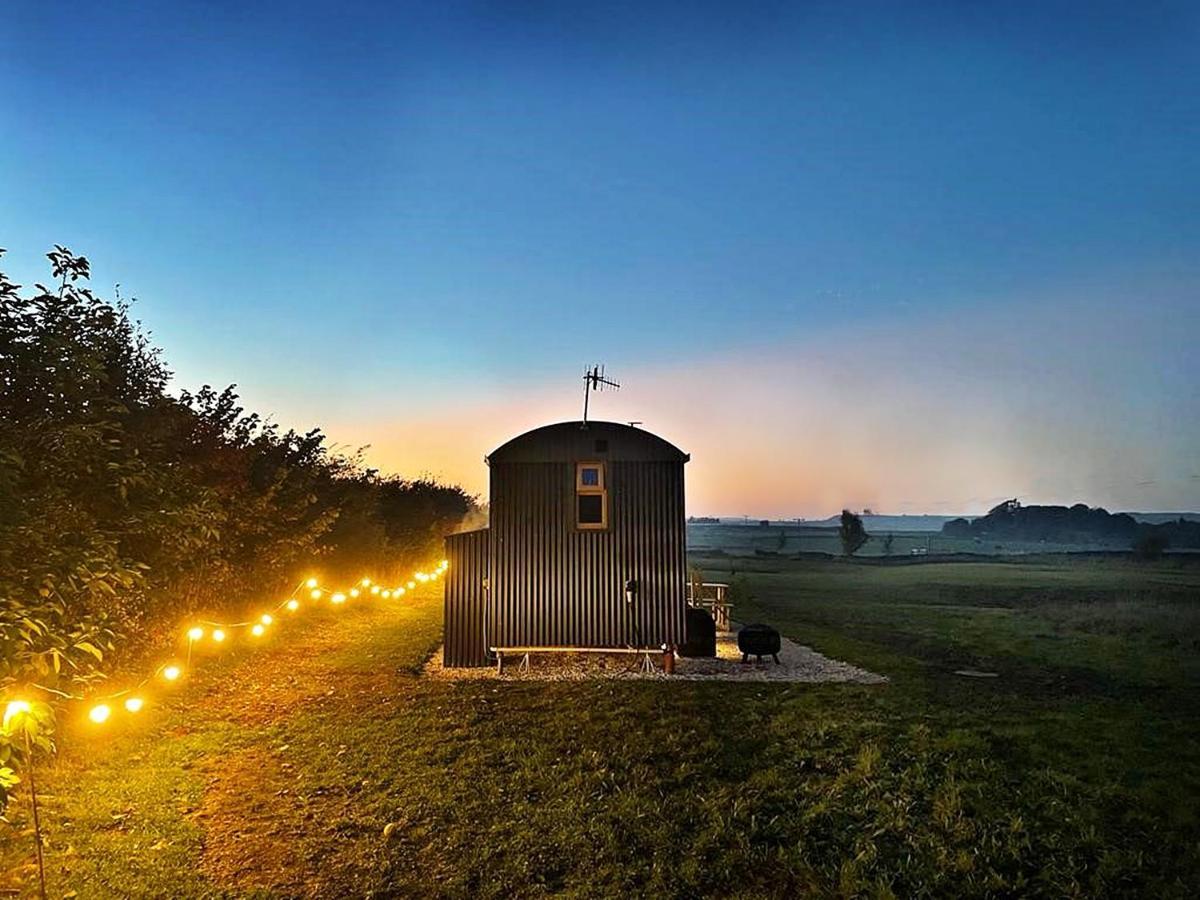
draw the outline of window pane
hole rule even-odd
[[[578,525],[598,525],[603,524],[603,504],[604,498],[602,494],[582,494],[577,496],[578,506]]]
[[[583,467],[581,470],[581,484],[584,486],[600,486],[600,476],[599,469],[595,467]]]

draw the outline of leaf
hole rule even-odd
[[[95,657],[98,661],[103,659],[103,651],[90,642],[85,641],[75,644],[76,649],[89,653]]]

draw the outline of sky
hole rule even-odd
[[[890,513],[979,513],[1005,497],[1140,510],[1200,510],[1200,7],[1193,3],[434,3],[416,4],[30,3],[8,1],[0,23],[0,265],[22,284],[48,277],[41,254],[58,242],[93,260],[93,287],[110,297],[117,283],[166,354],[180,388],[236,383],[247,404],[288,428],[322,427],[339,448],[367,447],[367,460],[388,473],[436,475],[486,495],[485,453],[527,427],[580,416],[584,364],[603,361],[623,388],[594,398],[594,417],[641,422],[689,452],[687,507],[694,515],[825,516],[846,506]]]

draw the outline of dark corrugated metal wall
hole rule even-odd
[[[445,542],[447,560],[449,564],[444,583],[444,621],[445,639],[443,651],[443,665],[460,667],[481,666],[488,664],[485,619],[489,532],[485,530],[448,535]]]
[[[493,459],[491,475],[490,602],[488,606],[488,640],[491,646],[577,646],[584,647],[657,646],[665,642],[682,643],[684,636],[686,574],[683,463],[671,461],[610,461],[607,465],[610,527],[604,531],[581,531],[574,529],[575,465],[564,462],[501,463]],[[630,579],[638,581],[638,593],[631,605],[625,601],[625,584]]]

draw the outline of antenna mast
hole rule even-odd
[[[615,389],[619,389],[620,385],[615,381],[606,377],[604,367],[600,365],[593,365],[589,367],[585,367],[583,379],[585,383],[585,390],[583,414],[583,425],[587,423],[589,397],[592,391],[602,391],[606,386]]]

